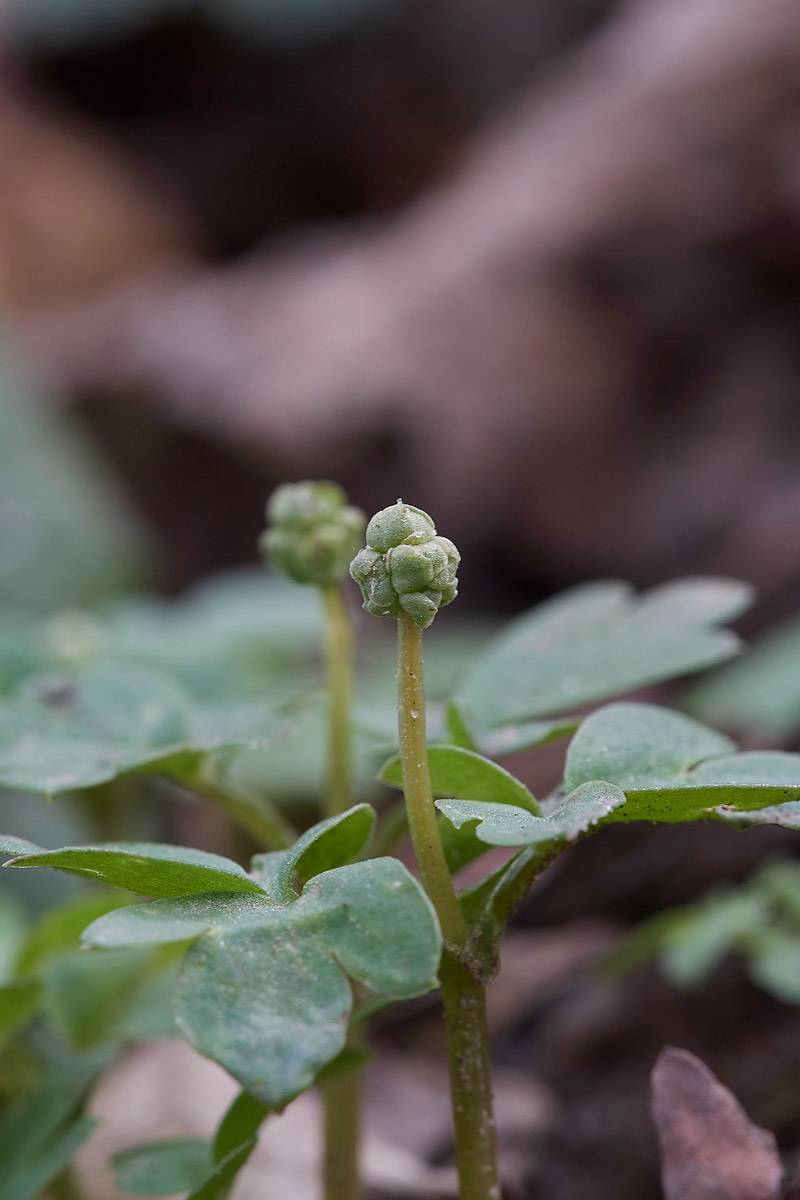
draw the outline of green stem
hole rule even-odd
[[[343,589],[338,584],[321,588],[326,615],[325,634],[325,652],[329,709],[328,726],[328,777],[325,816],[329,817],[347,810],[352,805],[352,771],[351,714],[353,638],[350,619]]]
[[[353,636],[344,590],[339,584],[321,588],[325,612],[325,653],[328,697],[328,771],[325,816],[331,817],[347,810],[353,803],[351,713],[353,659]],[[322,1092],[324,1115],[324,1166],[325,1200],[360,1200],[362,1194],[359,1157],[362,1098],[362,1072],[354,1069],[323,1087]],[[359,1031],[350,1031],[349,1045],[357,1043],[360,1037]]]
[[[206,760],[192,778],[186,782],[190,788],[222,810],[232,822],[247,832],[266,850],[279,850],[289,848],[296,839],[296,831],[277,809],[267,801],[243,789],[228,783],[216,768],[212,760]]]
[[[445,948],[439,973],[447,1030],[452,1111],[461,1200],[500,1200],[486,1022],[485,989],[468,971],[462,962]],[[444,939],[456,948],[466,943],[467,931],[447,865],[439,833],[428,767],[421,629],[404,613],[398,620],[398,723],[405,798],[411,835],[422,883],[437,913]]]
[[[324,1164],[325,1200],[359,1200],[362,1195],[359,1158],[362,1100],[362,1070],[357,1066],[323,1087],[324,1129]],[[358,1030],[351,1030],[348,1045],[357,1045],[361,1035]]]
[[[405,614],[401,614],[398,623],[398,729],[405,801],[410,832],[422,883],[437,913],[444,939],[459,946],[466,942],[467,932],[443,850],[433,798],[428,764],[422,645],[422,630]]]

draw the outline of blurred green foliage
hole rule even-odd
[[[0,606],[44,613],[59,606],[85,603],[131,586],[143,576],[146,557],[145,540],[116,483],[77,426],[57,413],[22,371],[6,342],[0,344]],[[0,658],[20,658],[15,670],[25,668],[27,616],[10,616],[0,619]]]
[[[800,620],[795,618],[772,629],[754,641],[746,656],[721,668],[688,690],[684,698],[684,706],[695,715],[718,726],[740,732],[745,731],[760,740],[785,743],[796,737],[800,729]]]
[[[614,974],[624,974],[654,957],[666,979],[678,988],[690,990],[703,984],[730,953],[742,955],[752,982],[785,1003],[800,1005],[800,864],[792,861],[775,861],[767,864],[745,884],[715,888],[692,904],[663,912],[641,925],[619,943],[605,959],[605,967]]]

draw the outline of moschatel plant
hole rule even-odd
[[[184,1194],[194,1200],[218,1200],[227,1195],[253,1148],[260,1123],[315,1083],[326,1095],[326,1189],[329,1200],[354,1200],[358,1195],[358,1071],[365,1053],[356,1033],[377,1008],[440,988],[448,1037],[455,1141],[461,1200],[500,1200],[485,1014],[485,987],[497,970],[501,937],[512,909],[545,867],[579,839],[620,821],[800,824],[800,755],[776,752],[738,753],[732,741],[687,716],[655,705],[620,701],[585,710],[635,689],[719,663],[738,650],[737,638],[723,627],[750,603],[746,586],[725,580],[685,580],[637,597],[622,583],[602,583],[574,589],[514,621],[468,664],[436,722],[436,740],[427,740],[422,634],[456,597],[459,553],[424,511],[399,502],[373,516],[366,529],[366,548],[358,549],[363,521],[333,484],[303,484],[281,488],[270,501],[264,549],[295,581],[321,589],[327,634],[328,786],[321,820],[297,838],[284,813],[230,783],[229,757],[297,730],[302,709],[240,697],[222,704],[197,699],[167,673],[112,658],[73,672],[28,677],[0,708],[0,785],[49,794],[108,785],[141,772],[168,776],[219,803],[265,847],[245,868],[229,858],[171,845],[117,842],[44,849],[16,836],[0,844],[12,868],[50,867],[147,899],[114,907],[103,891],[96,910],[77,910],[49,931],[28,934],[35,946],[72,945],[77,924],[91,953],[76,958],[171,991],[176,1027],[200,1052],[224,1066],[243,1088],[212,1142],[164,1142],[125,1150],[116,1163],[119,1186],[137,1195]],[[374,841],[382,853],[367,857],[377,815],[371,805],[353,802],[352,738],[360,719],[350,705],[352,640],[342,582],[350,557],[367,612],[397,621],[398,750],[380,769],[382,783],[401,790],[420,881],[387,852],[403,832],[404,822],[387,803]],[[52,999],[62,961],[29,950],[17,954],[0,983],[0,1021],[14,1034]],[[561,784],[538,799],[496,759],[569,738]],[[508,858],[476,884],[458,891],[455,874],[491,847],[507,848]],[[103,1044],[107,1049],[147,1030],[119,1008]],[[77,984],[73,1001],[72,1044],[89,1027]],[[73,1099],[70,1148],[88,1131]],[[82,1067],[80,1096],[100,1067]],[[35,1200],[28,1183],[13,1199]]]

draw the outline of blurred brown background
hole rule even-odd
[[[367,510],[401,494],[431,509],[465,549],[466,594],[477,607],[507,607],[590,575],[621,574],[643,584],[681,572],[727,572],[753,579],[776,613],[794,605],[800,580],[797,378],[800,241],[800,13],[794,0],[370,0],[117,0],[113,6],[82,0],[5,0],[0,145],[0,287],[9,323],[55,400],[70,404],[110,456],[164,547],[169,584],[250,556],[263,494],[280,478],[324,474],[339,477]]]

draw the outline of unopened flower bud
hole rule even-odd
[[[267,530],[260,536],[259,547],[262,554],[298,583],[328,586],[338,583],[346,574],[350,560],[362,541],[366,519],[360,509],[347,505],[345,493],[336,483],[304,481],[299,483],[280,485],[273,493],[266,506]]]
[[[365,609],[374,615],[398,618],[404,610],[418,626],[425,628],[431,624],[440,607],[450,603],[457,595],[457,572],[460,556],[454,544],[447,538],[437,535],[434,523],[426,512],[399,502],[381,511],[370,520],[366,533],[367,547],[357,554],[350,566],[350,573],[362,589]]]

